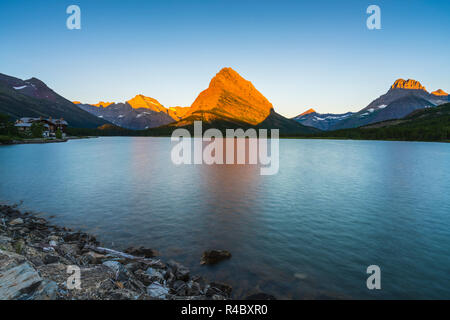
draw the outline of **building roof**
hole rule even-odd
[[[56,125],[68,125],[68,124],[65,120],[49,118],[23,117],[18,120],[21,122],[26,123],[30,123],[30,124],[34,121],[46,121]]]
[[[40,118],[25,117],[21,118],[18,120],[25,123],[30,122],[34,120],[39,120]]]
[[[26,123],[18,123],[14,125],[17,127],[31,127],[32,125],[32,123],[30,122]],[[44,124],[45,129],[46,128],[49,128],[49,125],[48,124]]]
[[[31,127],[32,123],[18,123],[14,125],[17,127]]]
[[[54,120],[49,120],[47,121],[51,121],[56,124],[68,125],[68,124],[65,120],[57,119],[52,119]]]

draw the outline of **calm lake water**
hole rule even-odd
[[[186,165],[176,166],[171,162],[170,153],[172,145],[169,138],[118,138],[114,137],[72,141],[56,144],[0,146],[0,201],[7,203],[23,202],[22,207],[52,218],[51,222],[96,234],[105,246],[121,249],[133,245],[158,249],[165,259],[173,258],[189,267],[193,273],[232,284],[235,298],[262,291],[286,299],[345,298],[368,299],[450,298],[450,144],[405,142],[312,140],[280,140],[280,169],[277,175],[261,176],[257,165]],[[213,267],[199,266],[202,251],[213,248],[230,250],[233,258]],[[381,290],[371,291],[366,288],[366,267],[377,264],[381,269]]]

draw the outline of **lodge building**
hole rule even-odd
[[[65,137],[65,132],[68,124],[63,118],[57,119],[38,117],[40,118],[24,117],[16,121],[15,126],[18,128],[19,132],[30,132],[32,124],[37,122],[43,124],[44,130],[43,137],[54,137],[58,128]]]

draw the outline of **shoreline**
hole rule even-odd
[[[61,143],[66,142],[70,140],[77,140],[84,139],[99,138],[96,136],[72,136],[60,139],[55,138],[53,139],[43,138],[21,139],[20,140],[13,138],[10,140],[0,140],[0,145],[8,145],[29,144],[36,144],[57,143]]]
[[[151,135],[147,136],[143,135],[119,135],[115,136],[111,135],[106,135],[104,136],[72,136],[62,139],[42,139],[38,138],[34,139],[10,140],[0,140],[0,145],[36,144],[55,143],[66,142],[70,140],[77,140],[86,139],[116,137],[153,138],[170,138],[172,135]],[[412,140],[390,139],[360,139],[341,137],[327,137],[305,136],[291,136],[287,135],[285,136],[280,136],[279,139],[282,140],[324,140],[353,141],[372,141],[395,142],[417,142],[440,143],[450,143],[450,140]],[[245,139],[249,139],[246,136]]]
[[[313,137],[305,136],[291,136],[287,135],[285,136],[280,136],[279,139],[282,140],[286,139],[289,140],[332,140],[349,141],[347,140],[354,141],[372,141],[395,142],[418,142],[439,143],[450,143],[450,140],[412,140],[390,139],[360,139],[340,137],[319,137],[311,136]],[[115,138],[122,137],[143,138],[171,138],[171,135],[127,135],[103,135],[105,136],[99,135],[101,136],[90,137],[93,138]],[[244,137],[245,139],[249,139],[248,137]],[[268,138],[269,141],[272,138]],[[192,139],[196,137],[191,137]],[[79,138],[83,139],[84,137]]]
[[[209,281],[201,276],[191,275],[189,269],[174,261],[163,262],[159,259],[155,250],[144,248],[130,248],[122,252],[102,247],[95,237],[89,234],[50,224],[46,219],[39,217],[28,211],[22,213],[16,206],[0,205],[0,300],[227,300],[231,298],[232,287],[227,284]],[[77,273],[73,270],[78,270],[80,275],[79,279],[80,289],[70,287],[70,281]]]

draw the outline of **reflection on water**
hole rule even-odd
[[[205,274],[208,278],[231,283],[236,298],[263,290],[280,298],[315,298],[338,297],[367,298],[450,298],[450,282],[448,274],[450,243],[450,169],[450,148],[448,144],[426,143],[306,140],[280,140],[280,172],[273,176],[260,176],[259,165],[173,165],[170,159],[171,143],[169,138],[101,138],[60,144],[0,146],[0,200],[11,203],[24,200],[24,207],[55,217],[54,222],[95,233],[105,245],[120,249],[134,244],[158,249],[166,259],[173,258],[189,266],[194,273]],[[230,250],[233,258],[213,267],[199,266],[202,251],[213,248]],[[366,267],[373,264],[380,265],[382,272],[382,290],[377,292],[366,290]]]

